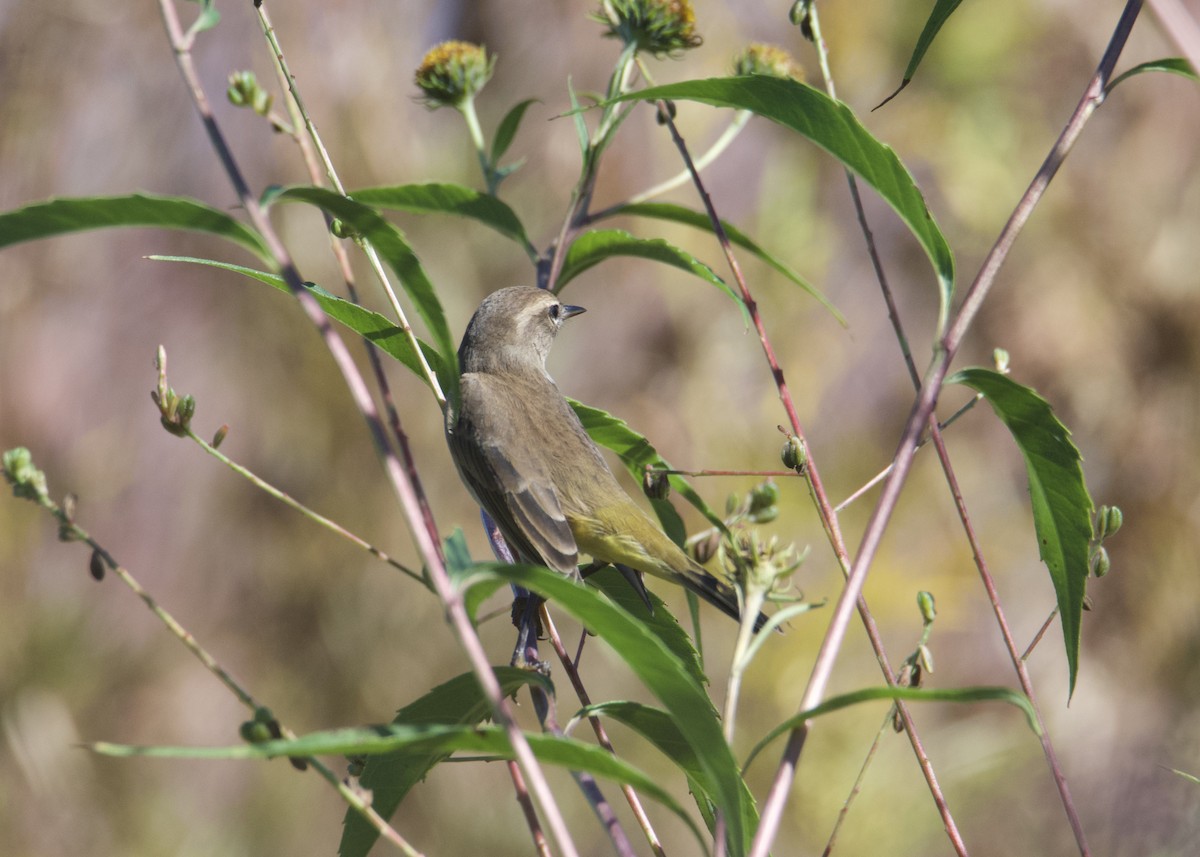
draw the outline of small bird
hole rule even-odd
[[[493,519],[517,559],[577,577],[580,553],[625,570],[631,569],[681,584],[734,619],[740,618],[736,591],[687,556],[622,489],[600,452],[546,370],[546,357],[563,322],[585,311],[583,307],[563,304],[549,291],[531,287],[509,287],[485,297],[469,323],[458,352],[461,380],[461,402],[447,411],[445,428],[450,451],[463,481],[486,513]],[[513,662],[524,661],[520,638]],[[759,615],[756,628],[767,619]]]

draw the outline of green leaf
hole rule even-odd
[[[428,386],[429,382],[408,339],[402,330],[384,316],[336,296],[313,284],[306,282],[305,286],[328,316],[372,342],[411,371]],[[212,260],[190,257],[153,255],[146,258],[157,261],[184,262],[214,267],[243,275],[267,284],[285,293],[291,293],[281,276],[237,265]],[[440,354],[427,344],[417,340],[427,363],[439,377],[447,372]]]
[[[401,754],[400,765],[419,767],[433,757],[443,758],[456,750],[490,754],[505,759],[514,758],[507,736],[500,726],[423,723],[340,729],[311,733],[293,740],[281,740],[219,748],[175,747],[139,747],[102,742],[90,745],[94,751],[105,755],[203,759],[304,758],[321,755],[371,756],[388,753]],[[669,809],[688,825],[702,844],[703,838],[689,816],[654,779],[600,747],[565,737],[525,732],[526,741],[539,761],[575,771],[585,772],[631,786]],[[405,780],[412,780],[411,772],[406,771]]]
[[[944,329],[954,285],[954,260],[948,244],[937,226],[912,178],[892,149],[870,134],[848,106],[811,87],[793,80],[757,75],[689,81],[644,89],[624,96],[617,100],[691,100],[716,106],[748,110],[794,130],[827,151],[874,189],[895,210],[928,255],[938,280],[940,301],[938,331]]]
[[[897,95],[909,84],[926,52],[942,27],[960,4],[962,0],[938,0],[919,36],[899,87],[878,106],[885,104]]]
[[[616,604],[639,620],[645,627],[657,636],[688,670],[699,684],[706,685],[710,682],[704,672],[700,656],[690,637],[658,596],[652,591],[647,591],[654,613],[649,611],[637,593],[614,568],[608,567],[589,575],[585,583],[601,590]]]
[[[636,482],[640,485],[646,468],[671,469],[671,465],[660,455],[647,438],[634,430],[625,422],[600,409],[594,408],[568,398],[569,403],[592,439],[598,444],[616,453]],[[685,498],[715,526],[724,528],[723,521],[708,505],[684,477],[678,474],[668,474],[668,480],[673,490]],[[682,520],[669,500],[650,500],[666,532],[676,543],[682,546],[686,533]]]
[[[726,818],[730,857],[741,857],[747,849],[757,820],[756,809],[746,796],[735,761],[722,733],[718,714],[700,684],[682,662],[644,624],[595,590],[544,568],[527,565],[486,564],[490,573],[536,593],[570,614],[610,646],[661,702],[698,758],[700,766],[712,784],[714,801]]]
[[[416,213],[440,213],[470,218],[517,242],[533,259],[537,255],[518,217],[510,207],[496,197],[454,183],[425,183],[363,189],[351,192],[351,198],[370,206]]]
[[[441,358],[438,380],[449,401],[456,401],[459,381],[457,366],[456,345],[451,336],[441,303],[419,260],[399,229],[369,206],[323,188],[299,186],[279,190],[274,199],[302,201],[317,206],[346,223],[371,244],[397,275],[405,291],[428,328]]]
[[[1093,532],[1092,517],[1093,503],[1085,485],[1080,453],[1070,439],[1070,433],[1054,414],[1049,404],[1033,391],[992,370],[970,367],[946,379],[948,383],[961,383],[984,395],[1012,435],[1025,460],[1040,555],[1049,570],[1056,593],[1069,669],[1069,694],[1073,693],[1077,676],[1081,616],[1087,578],[1089,573],[1088,552]]]
[[[1159,72],[1170,73],[1183,76],[1194,81],[1200,80],[1200,78],[1187,60],[1182,58],[1165,58],[1140,64],[1128,70],[1112,80],[1105,89],[1106,93],[1110,92],[1120,83],[1127,79],[1146,72]]]
[[[497,166],[499,161],[508,150],[514,138],[525,113],[529,106],[538,101],[538,99],[530,98],[519,102],[511,108],[503,118],[498,127],[491,148],[491,162]]]
[[[275,264],[271,253],[258,233],[221,211],[189,198],[135,194],[126,196],[52,199],[0,214],[0,248],[23,242],[70,233],[110,227],[145,227],[184,230],[208,233],[228,240],[244,248],[269,265]]]
[[[485,574],[483,578],[475,577],[480,568],[472,560],[463,531],[457,527],[450,537],[445,540],[446,571],[456,589],[465,590],[464,605],[470,618],[474,623],[480,606],[498,590],[504,586],[503,582]]]
[[[688,272],[716,286],[732,298],[748,318],[745,307],[740,297],[708,266],[691,255],[662,239],[642,239],[622,230],[590,230],[575,238],[568,250],[558,280],[553,289],[557,294],[571,280],[588,269],[613,256],[627,256],[648,259],[664,263]]]
[[[201,7],[201,12],[189,28],[187,36],[191,37],[201,32],[214,28],[220,21],[220,14],[214,5],[215,0],[190,0],[190,2],[198,3]]]
[[[454,724],[471,725],[480,723],[491,715],[490,704],[481,691],[477,678],[471,673],[464,673],[435,688],[399,711],[391,723],[398,725]],[[398,751],[370,757],[360,778],[361,785],[373,793],[372,807],[386,819],[390,818],[407,793],[437,764],[450,754],[444,750],[431,750],[422,755]],[[347,809],[339,852],[340,857],[364,857],[378,838],[378,832],[353,809]],[[494,672],[506,697],[525,685],[537,683],[548,686],[549,680],[535,672],[507,667],[496,667]]]
[[[823,294],[775,256],[761,247],[748,236],[730,223],[722,221],[722,225],[731,242],[755,255],[785,277],[806,291],[831,313],[844,327],[847,323],[843,315]],[[692,226],[712,233],[712,224],[707,214],[670,203],[645,202],[620,205],[606,212],[606,216],[631,215],[645,216]]]
[[[631,701],[613,701],[587,706],[579,712],[579,716],[599,715],[615,719],[638,733],[678,766],[685,774],[694,797],[711,830],[711,811],[714,789],[697,757],[670,715],[662,710]],[[753,805],[753,798],[743,780],[738,780],[745,793],[743,798],[747,805]]]
[[[1200,786],[1200,777],[1188,773],[1177,769],[1169,768],[1170,771],[1185,779],[1194,783]]]
[[[742,768],[746,770],[761,751],[777,738],[801,725],[804,721],[864,702],[884,699],[914,701],[941,701],[961,703],[972,703],[986,701],[1001,701],[1014,705],[1022,710],[1032,731],[1038,736],[1042,734],[1037,722],[1037,715],[1029,699],[1019,692],[1003,687],[973,687],[953,689],[925,689],[890,686],[864,689],[830,698],[823,703],[793,716],[776,727],[753,748]]]
[[[581,112],[581,107],[574,90],[572,81],[569,75],[567,83],[569,98],[572,110],[571,112],[576,131],[581,153],[586,163],[590,145],[589,134]]]

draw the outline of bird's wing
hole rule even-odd
[[[504,409],[499,406],[504,394],[475,374],[463,377],[461,408],[454,425],[448,433],[448,442],[463,477],[477,499],[499,527],[511,549],[522,559],[541,563],[563,574],[575,574],[577,570],[577,547],[553,483],[546,472],[543,457],[536,453],[540,430],[530,423],[522,403],[509,401]]]

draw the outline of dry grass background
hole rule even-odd
[[[55,492],[80,495],[79,518],[237,676],[297,731],[376,721],[466,667],[430,595],[289,512],[160,428],[149,397],[155,346],[167,346],[175,388],[197,396],[202,434],[229,422],[228,454],[394,554],[414,556],[361,424],[316,336],[287,297],[229,275],[142,260],[149,253],[212,255],[246,263],[226,247],[193,237],[127,229],[56,239],[0,252],[0,447],[29,446]],[[1030,661],[1044,711],[1097,855],[1185,854],[1200,851],[1200,790],[1163,767],[1200,772],[1200,394],[1200,179],[1200,92],[1187,80],[1157,76],[1130,81],[1099,111],[1019,243],[958,363],[985,363],[996,345],[1011,351],[1016,380],[1036,386],[1074,431],[1094,497],[1123,507],[1127,526],[1111,544],[1114,573],[1092,588],[1095,609],[1084,617],[1081,683],[1069,709],[1057,628]],[[0,850],[9,855],[328,854],[335,850],[343,807],[314,777],[274,764],[106,760],[74,747],[80,741],[234,744],[244,712],[115,580],[93,584],[83,550],[56,542],[50,520],[10,498],[0,503]],[[500,64],[479,105],[487,128],[518,98],[538,97],[511,153],[527,163],[502,189],[540,245],[556,231],[578,164],[573,128],[562,119],[568,75],[579,90],[601,89],[618,49],[586,17],[591,3],[330,2],[277,4],[274,20],[307,102],[349,187],[444,179],[477,185],[474,158],[456,115],[416,105],[410,74],[429,45],[449,37],[485,42]],[[897,83],[928,4],[829,4],[823,15],[841,95],[915,173],[968,279],[1092,73],[1121,4],[1061,1],[963,5],[902,97],[877,113],[866,112]],[[154,4],[0,1],[0,210],[49,197],[152,191],[235,205],[178,79]],[[762,265],[746,264],[831,495],[841,499],[887,462],[913,396],[854,223],[838,166],[760,120],[707,175],[718,208],[822,287],[850,319],[848,331]],[[551,366],[565,392],[628,419],[680,467],[776,468],[782,414],[757,344],[716,290],[648,263],[606,263],[572,285],[566,295],[591,309],[560,341]],[[922,455],[866,590],[898,660],[918,639],[917,589],[938,596],[934,685],[1013,682],[935,459]],[[915,715],[972,854],[1070,854],[1073,842],[1036,743],[1010,708],[923,706]],[[1006,434],[982,408],[949,432],[950,447],[1019,641],[1030,639],[1054,603],[1033,539],[1022,465]],[[522,853],[529,847],[501,765],[439,767],[398,812],[395,825],[429,854]],[[881,751],[841,841],[840,854],[938,854],[950,850],[906,745],[892,738]],[[818,852],[884,711],[876,706],[822,722],[806,752],[778,855]],[[533,279],[524,255],[500,239],[455,221],[401,218],[440,292],[456,333],[486,291]],[[785,17],[787,4],[697,4],[703,48],[654,68],[660,82],[725,73],[731,55],[748,40],[782,42],[816,69]],[[794,709],[825,619],[817,612],[770,645],[748,680],[738,752]],[[402,411],[442,532],[462,524],[478,557],[487,551],[442,442],[439,411],[421,386],[393,371]],[[935,301],[926,261],[893,216],[868,202],[919,363],[925,360]],[[676,155],[646,108],[631,120],[602,172],[599,203],[617,200],[677,171]],[[222,3],[222,25],[201,38],[195,54],[211,95],[240,67],[273,79],[249,4]],[[305,180],[290,143],[221,101],[217,112],[254,187]],[[787,482],[774,532],[814,550],[798,581],[810,598],[835,597],[840,580],[800,483]],[[307,278],[335,284],[316,215],[294,207],[276,214]],[[588,680],[597,698],[644,693],[598,645],[588,652]],[[853,631],[838,664],[835,691],[879,681],[862,633]],[[609,853],[569,777],[553,776],[586,854]],[[1139,22],[1121,67],[1173,53],[1148,16]],[[696,150],[717,135],[725,116],[681,104],[681,129]],[[733,628],[706,616],[706,639],[716,695]],[[663,234],[716,264],[719,255],[705,237],[641,223],[640,234]],[[618,745],[684,795],[670,768],[616,729]],[[482,631],[498,662],[509,652],[511,629],[497,620]],[[714,505],[754,480],[704,481],[699,486]],[[660,822],[677,855],[694,846],[670,819]],[[861,501],[843,519],[853,544],[869,507]],[[774,753],[767,753],[750,777],[761,795]],[[943,410],[966,397],[948,390]]]

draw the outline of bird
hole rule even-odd
[[[563,324],[586,309],[561,302],[551,291],[534,287],[516,286],[500,289],[486,296],[469,322],[457,353],[461,380],[459,401],[447,408],[445,427],[447,442],[460,477],[481,508],[494,521],[516,559],[578,578],[581,553],[626,572],[643,573],[682,585],[729,616],[741,619],[735,588],[698,564],[670,539],[622,487],[547,370],[546,359]],[[514,664],[523,659],[523,642],[519,637]],[[755,629],[765,624],[766,616],[758,616]]]

